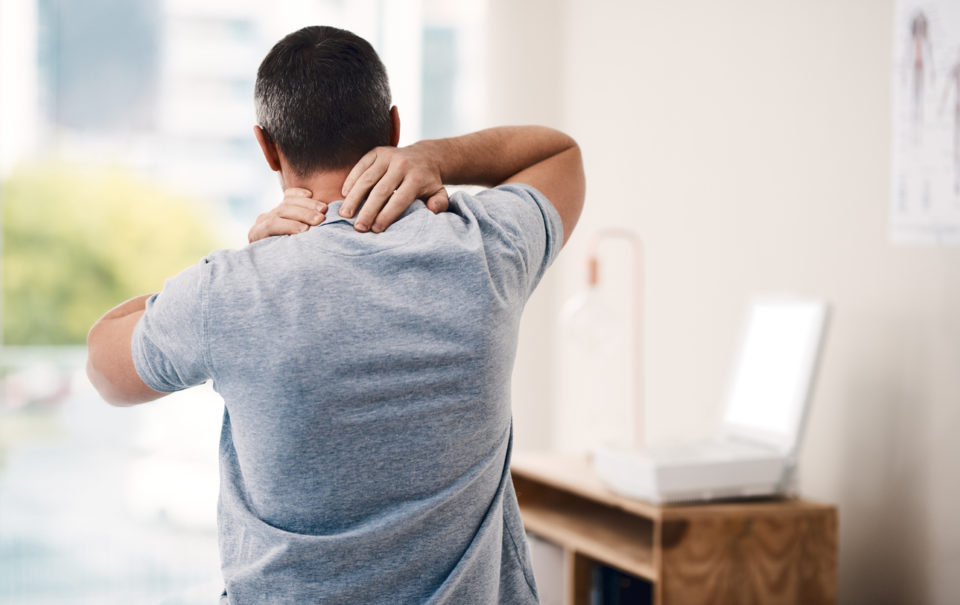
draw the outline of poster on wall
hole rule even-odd
[[[891,221],[891,240],[897,244],[960,245],[960,3],[955,0],[898,0],[895,13],[893,83],[893,171]]]

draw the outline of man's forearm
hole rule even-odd
[[[542,126],[510,126],[489,129],[453,138],[425,140],[403,148],[379,147],[368,152],[353,168],[344,182],[342,193],[345,197],[339,211],[342,217],[351,217],[361,207],[354,225],[358,231],[381,231],[390,224],[417,198],[422,198],[433,211],[447,207],[445,185],[469,184],[493,187],[508,182],[523,183],[540,192],[555,208],[562,222],[564,243],[569,237],[581,213],[585,192],[585,180],[580,149],[574,140],[566,134]]]
[[[413,145],[431,156],[440,170],[443,182],[449,184],[470,184],[486,186],[495,186],[507,180],[513,175],[566,151],[576,148],[576,142],[569,136],[556,130],[540,126],[507,126],[488,129],[452,138],[425,140]]]

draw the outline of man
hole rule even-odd
[[[88,375],[105,399],[119,406],[140,403],[210,380],[225,402],[220,451],[219,535],[226,603],[536,603],[537,595],[509,468],[512,433],[509,386],[521,308],[576,223],[583,203],[584,181],[579,148],[567,135],[541,127],[498,128],[455,138],[420,142],[398,150],[399,118],[391,104],[385,69],[368,43],[346,31],[311,26],[287,36],[271,50],[259,68],[255,93],[259,125],[254,130],[269,166],[278,173],[287,197],[251,229],[253,244],[241,250],[217,251],[167,282],[160,293],[134,298],[109,312],[90,330]],[[492,187],[474,196],[457,193],[448,200],[443,184],[471,183]]]

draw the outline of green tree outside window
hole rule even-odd
[[[166,278],[195,263],[222,242],[210,216],[197,202],[171,193],[121,168],[83,168],[58,166],[19,170],[4,181],[0,190],[2,208],[3,248],[2,252],[3,340],[4,345],[74,345],[84,343],[88,328],[105,310],[135,295],[158,291]]]

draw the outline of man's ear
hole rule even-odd
[[[276,172],[280,171],[281,167],[278,149],[275,143],[269,138],[267,134],[259,125],[255,125],[254,128],[255,137],[271,170]]]
[[[396,147],[398,144],[400,136],[400,120],[397,106],[393,105],[390,110],[391,121],[392,125],[391,128],[390,145]]]

